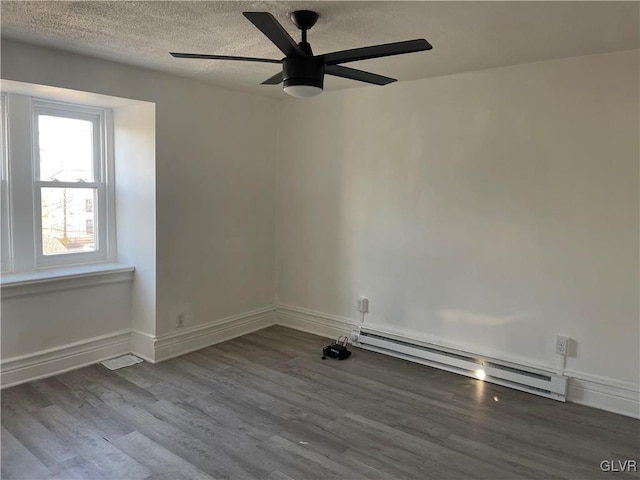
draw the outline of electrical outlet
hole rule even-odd
[[[368,299],[365,297],[359,297],[357,301],[357,311],[364,313],[368,313]]]
[[[570,338],[566,336],[558,335],[556,341],[556,353],[563,356],[567,356],[568,350],[568,346],[570,339]]]
[[[176,328],[181,328],[184,326],[185,314],[183,313],[181,313],[176,316]]]

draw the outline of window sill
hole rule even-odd
[[[1,299],[40,294],[64,290],[70,290],[108,284],[130,282],[133,278],[135,267],[116,263],[104,263],[51,269],[28,272],[3,274],[0,278],[0,285]]]

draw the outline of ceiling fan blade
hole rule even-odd
[[[229,56],[221,55],[198,54],[188,53],[184,53],[170,52],[171,55],[176,58],[204,59],[223,60],[246,61],[252,62],[275,63],[279,64],[282,63],[281,60],[270,59],[250,57]]]
[[[250,21],[288,57],[296,57],[305,56],[305,53],[276,19],[273,15],[267,12],[243,12],[243,15]]]
[[[325,68],[325,73],[331,75],[360,81],[377,85],[385,85],[397,81],[397,79],[387,77],[372,73],[351,68],[338,65],[327,65]]]
[[[322,55],[327,65],[331,65],[362,60],[403,54],[433,49],[432,46],[424,39],[417,39],[415,40],[405,41],[366,47],[334,52]]]
[[[263,85],[277,85],[283,82],[283,72],[281,71],[261,83]]]

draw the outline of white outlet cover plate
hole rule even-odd
[[[568,346],[570,338],[566,336],[559,335],[558,337],[557,335],[556,346],[556,353],[561,355],[565,355],[566,356],[568,352]]]

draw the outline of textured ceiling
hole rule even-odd
[[[279,97],[284,95],[279,86],[262,86],[258,84],[278,71],[279,65],[223,61],[174,59],[167,52],[174,51],[261,57],[280,59],[283,55],[240,13],[244,11],[269,11],[277,18],[295,39],[299,41],[299,32],[289,21],[287,13],[296,9],[313,9],[320,13],[320,20],[309,33],[309,40],[316,54],[376,44],[425,37],[434,47],[432,51],[351,63],[347,65],[397,78],[401,81],[550,59],[639,48],[640,6],[638,2],[382,2],[277,1],[257,2],[197,1],[193,2],[111,1],[58,2],[50,1],[3,1],[0,5],[2,37],[61,49],[182,75],[226,87]],[[327,76],[324,83],[327,90],[366,86],[362,83]]]

